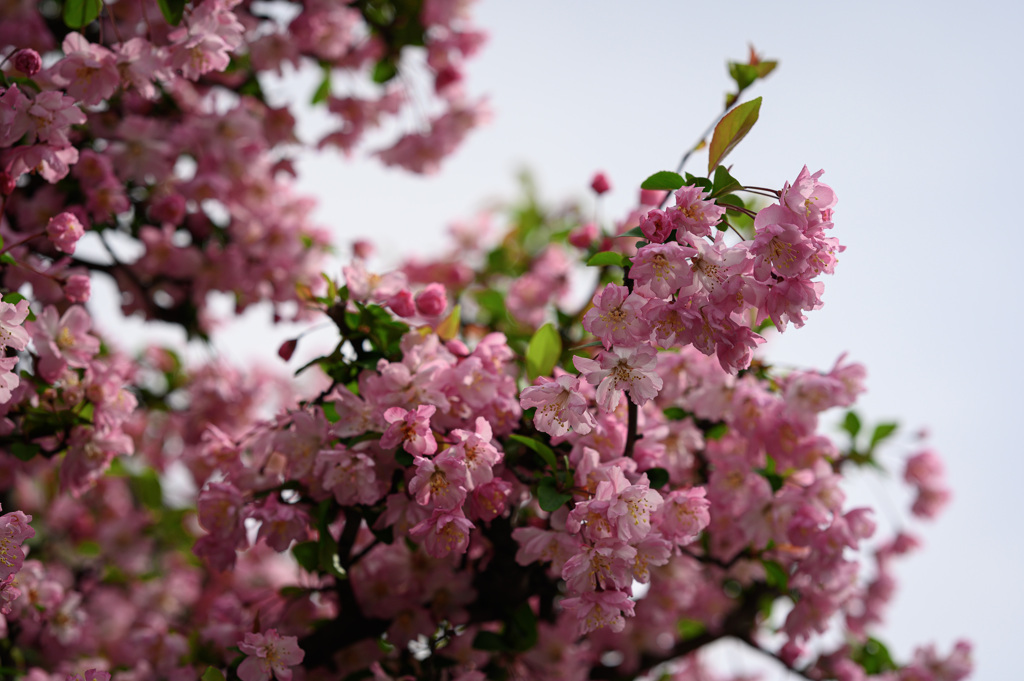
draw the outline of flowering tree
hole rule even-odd
[[[659,171],[644,181],[636,210],[612,228],[585,221],[576,210],[547,211],[528,194],[496,246],[463,229],[450,255],[383,273],[368,270],[365,243],[339,277],[318,274],[330,244],[288,182],[298,141],[291,111],[269,106],[264,88],[286,66],[322,69],[322,82],[309,99],[334,115],[338,127],[316,143],[353,153],[373,129],[394,139],[371,152],[383,163],[430,172],[487,113],[461,91],[461,66],[483,42],[461,3],[453,0],[251,1],[8,1],[0,29],[0,191],[2,195],[0,345],[0,677],[42,679],[265,679],[710,678],[697,653],[712,641],[733,637],[807,679],[953,681],[970,673],[969,645],[944,654],[922,647],[910,661],[895,661],[874,633],[894,589],[890,562],[918,546],[913,536],[876,537],[870,508],[847,508],[840,483],[851,468],[879,466],[875,451],[896,429],[892,423],[864,429],[856,412],[846,410],[840,442],[818,432],[820,413],[853,406],[865,369],[842,358],[828,371],[779,371],[753,355],[765,329],[803,326],[843,248],[831,233],[837,197],[819,172],[799,171],[781,188],[741,183],[722,162],[757,121],[761,98],[741,102],[744,92],[776,66],[755,56],[729,66],[736,88],[700,144],[710,155],[706,174]],[[131,357],[95,334],[87,303],[94,276],[115,281],[126,313],[173,324],[202,339],[211,333],[210,292],[232,293],[237,310],[268,301],[279,319],[329,319],[338,332],[335,350],[298,370],[319,374],[322,384],[307,395],[289,380],[219,362],[186,366],[172,348],[153,347]],[[908,458],[904,478],[918,493],[911,513],[931,518],[948,499],[938,458],[927,449]],[[398,68],[425,51],[429,82],[414,115]],[[570,277],[584,262],[595,291],[579,310],[566,303]],[[591,183],[597,196],[611,189],[601,173]],[[278,350],[289,361],[299,339]]]

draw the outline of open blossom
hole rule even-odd
[[[624,286],[608,283],[604,288],[596,293],[593,298],[593,307],[584,315],[583,327],[602,340],[606,348],[617,346],[634,346],[648,338],[650,334],[650,327],[640,313],[647,300],[639,295],[632,293]]]
[[[263,633],[246,633],[243,641],[238,643],[239,650],[247,656],[237,668],[238,677],[243,681],[268,681],[273,677],[280,681],[290,681],[293,674],[292,667],[301,663],[304,658],[304,652],[298,645],[298,639],[294,636],[281,637],[275,628]]]
[[[29,334],[23,325],[29,312],[29,303],[28,299],[23,299],[14,304],[0,301],[0,348],[7,347],[20,351],[26,349],[29,339]]]
[[[700,187],[692,185],[683,187],[675,192],[676,205],[667,211],[679,234],[686,232],[698,236],[707,236],[711,234],[711,228],[719,222],[724,214],[726,209],[717,205],[712,201],[705,200],[707,193],[702,191]]]
[[[666,298],[692,283],[693,273],[686,258],[696,256],[697,250],[682,246],[676,241],[662,244],[650,244],[638,250],[637,254],[632,258],[631,277],[636,283],[636,291],[649,298]]]
[[[574,357],[573,361],[576,368],[582,372],[589,383],[597,386],[596,397],[598,404],[608,411],[614,411],[618,405],[622,390],[627,390],[632,401],[639,406],[654,398],[662,388],[663,382],[656,372],[657,352],[647,345],[635,347],[617,347],[610,351],[604,351],[599,356],[599,360],[594,360],[579,356]]]
[[[99,339],[87,333],[91,327],[91,319],[85,309],[77,305],[71,307],[58,319],[56,307],[47,306],[36,322],[29,322],[29,328],[39,357],[38,370],[41,377],[48,382],[54,382],[68,364],[73,367],[85,367],[99,350]]]
[[[589,433],[595,426],[595,419],[588,409],[588,402],[580,391],[580,378],[568,375],[563,375],[553,379],[541,376],[539,384],[525,388],[520,395],[520,405],[525,409],[537,407],[534,417],[534,426],[540,431],[553,436],[565,435],[570,429],[582,435]]]
[[[21,510],[0,515],[0,582],[21,570],[24,560],[24,553],[21,546],[24,541],[35,536],[35,531],[29,524],[32,520],[32,516],[24,514]]]
[[[435,558],[442,558],[453,552],[461,554],[466,552],[469,544],[469,535],[474,526],[464,515],[460,509],[446,509],[436,508],[430,518],[425,519],[413,527],[409,533],[411,538],[421,544],[427,554]]]
[[[384,418],[390,425],[381,438],[380,442],[381,448],[390,449],[401,443],[406,451],[414,455],[429,455],[437,452],[437,443],[430,426],[430,419],[435,413],[437,409],[434,405],[420,405],[414,410],[406,410],[399,407],[392,407],[384,412]]]
[[[577,635],[582,635],[600,628],[607,627],[615,632],[622,631],[625,626],[625,616],[634,616],[634,603],[625,592],[617,590],[609,591],[588,591],[577,597],[566,598],[560,602],[563,610],[574,615],[577,620]]]

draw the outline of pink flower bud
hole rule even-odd
[[[600,195],[609,191],[611,187],[610,182],[607,177],[603,172],[599,172],[592,178],[591,187],[596,194]]]
[[[418,312],[425,317],[435,317],[441,315],[447,307],[447,300],[445,287],[441,284],[437,283],[432,283],[415,296],[415,305]]]
[[[416,311],[413,297],[411,293],[408,289],[403,289],[388,299],[387,304],[396,315],[404,318],[411,317]]]
[[[186,200],[184,196],[175,193],[166,195],[157,200],[151,205],[149,210],[150,218],[155,222],[176,225],[180,224],[184,219],[186,212]]]
[[[47,225],[46,232],[48,237],[60,251],[69,254],[73,254],[78,240],[84,235],[85,229],[77,217],[69,212],[63,212],[52,218]]]
[[[647,190],[641,189],[639,201],[642,206],[658,206],[663,202],[668,192],[661,190]]]
[[[588,223],[572,231],[568,236],[569,243],[578,248],[584,249],[588,248],[598,236],[598,229],[596,223]]]
[[[290,339],[281,344],[278,350],[278,355],[285,361],[290,360],[297,346],[297,339]]]
[[[0,194],[5,195],[10,195],[16,187],[17,179],[6,172],[0,170]]]
[[[461,73],[452,65],[448,65],[437,72],[435,76],[435,92],[440,93],[453,86],[461,82],[463,78]]]
[[[19,71],[30,77],[39,72],[42,66],[42,61],[39,53],[32,49],[27,48],[18,51],[14,56],[12,61],[15,68]]]
[[[85,275],[78,274],[70,276],[65,284],[64,290],[65,296],[69,301],[76,303],[84,303],[89,300],[91,293],[91,283],[89,277]]]
[[[374,251],[374,247],[372,242],[368,240],[363,240],[361,239],[354,242],[352,246],[353,255],[357,258],[365,260],[371,257]]]

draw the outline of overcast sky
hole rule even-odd
[[[915,645],[935,641],[945,653],[959,636],[973,639],[979,681],[1020,678],[1019,639],[1024,608],[1024,537],[1014,500],[1024,479],[1020,439],[1022,310],[1016,197],[1021,189],[1020,36],[1024,18],[1020,3],[885,2],[827,3],[720,3],[518,0],[514,2],[480,1],[474,14],[492,38],[469,71],[469,91],[489,98],[495,114],[434,177],[421,178],[329,154],[302,163],[302,188],[322,199],[318,217],[344,249],[355,237],[375,237],[388,253],[438,252],[450,221],[471,216],[493,200],[515,198],[515,173],[528,167],[547,201],[590,200],[586,187],[595,170],[606,170],[614,187],[602,206],[603,216],[617,218],[632,206],[643,177],[674,165],[718,111],[729,83],[724,61],[746,58],[748,42],[781,66],[750,95],[764,97],[760,121],[729,158],[740,181],[778,188],[804,166],[821,169],[839,197],[834,234],[847,246],[834,276],[826,280],[825,307],[765,350],[769,361],[827,369],[842,351],[869,368],[869,392],[860,405],[868,421],[900,419],[906,436],[884,456],[895,468],[913,449],[910,434],[926,427],[946,462],[955,501],[935,525],[907,520],[907,501],[893,481],[858,486],[851,494],[860,502],[897,509],[879,514],[880,527],[906,526],[925,537],[925,549],[899,566],[900,590],[883,633],[904,660]],[[279,362],[269,344],[242,353]],[[227,335],[220,346],[237,355],[240,335]],[[700,172],[707,156],[695,157],[689,170]]]

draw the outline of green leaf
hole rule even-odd
[[[524,436],[516,434],[511,434],[508,438],[525,446],[535,452],[553,471],[557,470],[557,460],[553,450],[546,444],[534,439]]]
[[[209,666],[201,676],[201,681],[225,681],[225,678],[223,674],[219,669]]]
[[[9,253],[2,253],[0,256],[0,263],[11,265],[15,265],[16,261],[14,257]]]
[[[472,643],[474,649],[491,652],[505,652],[506,646],[501,635],[495,632],[489,631],[479,631],[475,636]]]
[[[685,640],[694,638],[701,635],[706,632],[706,627],[701,621],[683,618],[677,624],[677,628],[681,639]]]
[[[23,461],[28,461],[35,457],[40,450],[40,446],[34,443],[18,442],[14,442],[11,446],[11,453],[17,458]]]
[[[86,540],[79,543],[76,548],[79,554],[92,557],[100,555],[101,551],[101,547],[98,542],[90,540]]]
[[[625,267],[628,263],[628,259],[622,254],[610,251],[601,251],[590,257],[587,262],[587,266],[616,266]]]
[[[331,92],[332,78],[332,70],[330,64],[323,64],[323,77],[311,100],[311,104],[315,105],[327,100]]]
[[[898,427],[898,423],[885,423],[877,425],[872,435],[869,447],[873,450],[876,445],[889,438],[894,434]]]
[[[185,11],[186,0],[157,0],[161,11],[166,21],[171,25],[176,26],[181,23]],[[204,675],[203,681],[207,681]]]
[[[330,423],[336,423],[341,419],[333,402],[326,402],[321,405],[322,410],[326,419]]]
[[[413,455],[403,449],[396,451],[395,456],[396,461],[401,465],[407,467],[413,465],[414,461]]]
[[[537,618],[528,602],[523,601],[513,611],[507,621],[503,637],[508,647],[515,651],[524,652],[532,648],[537,644],[538,636]]]
[[[689,414],[685,410],[679,407],[669,407],[663,410],[663,413],[665,417],[671,420],[682,420]]]
[[[698,186],[705,192],[710,193],[713,187],[711,180],[705,177],[695,176],[686,172],[685,183],[686,186]]]
[[[711,440],[720,440],[728,431],[728,425],[724,423],[717,423],[709,428],[705,433],[705,438]]]
[[[742,91],[751,85],[760,75],[756,66],[733,62],[729,64],[729,71],[730,75],[737,84],[739,90]]]
[[[562,350],[562,341],[557,329],[552,323],[546,323],[534,333],[529,342],[526,353],[526,363],[528,378],[531,382],[540,376],[549,376],[560,358]]]
[[[850,435],[851,439],[855,439],[862,427],[861,421],[858,415],[853,411],[848,411],[845,416],[843,421],[842,428]]]
[[[616,236],[621,237],[633,237],[644,238],[645,236],[640,227],[638,226],[626,231]]]
[[[762,560],[762,564],[764,568],[766,577],[766,582],[769,587],[775,588],[784,592],[788,590],[788,573],[778,562],[769,560]]]
[[[715,198],[726,195],[743,188],[741,184],[732,176],[725,167],[720,165],[715,169],[712,189],[711,198]]]
[[[758,77],[763,79],[773,71],[777,66],[778,62],[776,61],[759,61],[755,66],[758,72]]]
[[[648,190],[666,190],[670,191],[678,189],[685,184],[682,176],[677,173],[669,171],[660,171],[653,174],[643,181],[641,185],[641,189]]]
[[[294,545],[291,550],[294,557],[300,566],[308,572],[313,573],[317,572],[319,561],[319,542],[315,541],[306,541]]]
[[[538,487],[537,497],[539,505],[544,511],[553,512],[559,509],[567,502],[572,499],[572,495],[558,491],[556,480],[549,476],[542,479]]]
[[[862,646],[852,651],[851,658],[864,669],[868,675],[877,675],[887,671],[892,671],[898,668],[885,645],[877,639],[869,638]]]
[[[397,65],[388,57],[377,62],[373,69],[372,78],[375,83],[382,84],[392,80],[398,73]]]
[[[645,471],[648,477],[650,489],[660,489],[669,482],[669,473],[665,468],[655,467]]]
[[[476,299],[481,308],[487,311],[493,319],[500,320],[505,319],[507,310],[505,305],[504,296],[498,291],[491,289],[486,289],[475,294]]]
[[[156,472],[150,469],[139,475],[134,475],[129,478],[129,485],[136,498],[144,507],[153,510],[161,509],[163,505],[162,485]]]
[[[735,107],[720,120],[715,128],[709,148],[709,155],[708,174],[712,172],[732,149],[745,137],[756,122],[758,118],[762,98],[758,97]]]
[[[66,0],[64,5],[63,14],[63,19],[66,26],[72,29],[79,29],[95,21],[99,14],[102,8],[102,0]]]

